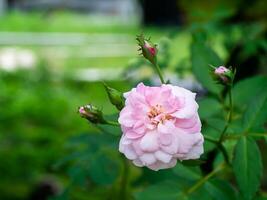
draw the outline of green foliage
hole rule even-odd
[[[178,183],[168,181],[165,182],[161,182],[161,183],[150,186],[144,190],[140,192],[137,192],[135,195],[136,200],[173,200],[182,199],[186,200],[185,196],[183,195],[181,190],[179,189],[179,185],[176,184]]]
[[[236,200],[237,198],[236,192],[233,188],[228,182],[220,180],[211,180],[205,183],[205,187],[207,191],[213,198],[213,199],[218,200]]]
[[[45,67],[26,71],[19,71],[12,73],[0,72],[0,158],[3,162],[0,166],[1,177],[0,184],[0,199],[11,200],[20,200],[27,199],[34,188],[46,175],[55,177],[63,189],[62,193],[52,200],[100,200],[104,199],[141,200],[178,200],[221,200],[250,199],[261,200],[266,199],[266,194],[259,189],[263,169],[260,153],[265,154],[255,141],[252,133],[261,134],[266,132],[267,89],[267,76],[257,76],[237,82],[233,88],[234,110],[232,120],[227,128],[222,142],[226,153],[232,163],[218,173],[213,174],[215,167],[225,159],[216,142],[220,137],[227,124],[229,109],[228,96],[224,90],[212,80],[209,65],[219,66],[225,63],[239,44],[245,45],[237,59],[241,61],[255,54],[260,58],[260,66],[265,66],[266,41],[260,34],[264,35],[265,27],[239,24],[226,26],[213,23],[193,24],[189,29],[194,32],[192,38],[187,28],[166,28],[145,28],[145,31],[151,32],[154,40],[168,31],[170,38],[165,38],[160,42],[158,63],[162,69],[181,77],[181,73],[191,76],[190,65],[195,77],[208,92],[198,92],[199,113],[202,123],[202,133],[206,137],[204,145],[205,151],[200,160],[178,162],[174,168],[156,172],[143,168],[136,167],[118,152],[118,144],[121,133],[120,127],[90,124],[80,119],[76,112],[78,106],[93,103],[105,113],[105,119],[116,121],[119,114],[110,104],[101,84],[96,82],[88,83],[73,80],[73,73],[77,65],[98,67],[107,66],[116,68],[123,65],[130,59],[126,56],[120,57],[86,58],[76,58],[87,47],[89,39],[83,47],[63,47],[72,53],[63,63],[51,56],[46,56],[64,68],[74,67],[65,78],[63,72],[54,75]],[[136,26],[123,25],[108,20],[103,26],[91,23],[91,18],[69,13],[49,13],[49,15],[35,13],[25,14],[14,12],[0,19],[0,31],[56,32],[113,33],[134,35],[138,32]],[[123,92],[133,86],[129,82],[117,81],[107,84]],[[228,10],[225,14],[215,12],[213,22],[228,16],[234,11]],[[133,71],[147,63],[138,61],[131,67]],[[28,47],[42,52],[42,47]],[[138,72],[137,76],[147,74],[145,70]],[[197,188],[190,193],[187,192],[197,184]],[[238,183],[232,181],[234,174]],[[133,46],[134,39],[128,43]],[[263,185],[267,180],[261,180]],[[265,67],[259,70],[266,71]]]
[[[238,107],[242,109],[242,110],[251,102],[257,99],[257,95],[258,96],[260,92],[265,92],[265,90],[267,86],[267,76],[257,76],[242,80],[236,84],[235,85],[233,89],[233,101],[235,105],[235,107]]]
[[[97,134],[76,134],[91,131],[97,128],[88,126],[87,122],[83,121],[76,112],[79,105],[83,103],[88,103],[88,100],[99,105],[109,113],[115,112],[115,108],[111,108],[109,103],[104,101],[105,96],[104,91],[102,96],[97,94],[100,89],[104,90],[101,83],[89,83],[78,82],[66,79],[60,79],[54,80],[54,76],[49,70],[40,67],[32,71],[21,71],[10,73],[1,71],[0,76],[0,136],[1,140],[0,149],[0,158],[5,161],[0,166],[1,173],[0,190],[0,199],[28,199],[30,194],[38,183],[47,176],[52,176],[58,182],[64,186],[69,184],[66,178],[67,174],[76,185],[83,186],[87,184],[88,178],[93,179],[89,174],[88,163],[95,161],[89,157],[96,152],[100,153],[99,142],[107,148],[115,148],[117,153],[117,143],[113,136]],[[107,162],[116,162],[114,169],[112,167],[110,179],[114,177],[118,178],[118,173],[121,169],[121,164],[116,164],[119,160],[118,155],[111,152]],[[124,88],[119,84],[115,82],[110,84],[124,90]],[[77,164],[72,167],[75,159],[80,159],[81,165]],[[86,145],[88,151],[77,151],[77,149],[83,149]],[[106,131],[114,132],[116,131],[105,127]],[[78,193],[88,193],[88,191],[83,192],[73,189]],[[117,135],[120,133],[119,128],[116,129]],[[76,151],[69,151],[73,147]],[[72,142],[66,142],[71,138]],[[72,138],[75,134],[76,138]]]
[[[221,112],[222,108],[222,105],[217,100],[213,98],[207,97],[208,98],[204,98],[199,101],[198,100],[199,108],[199,114],[202,120],[203,119],[208,118],[213,116]]]
[[[111,154],[107,151],[103,151],[98,153],[93,156],[92,160],[89,164],[89,174],[93,181],[98,184],[101,185],[112,184],[116,179],[118,177],[121,170],[121,164],[119,158]]]
[[[260,180],[262,173],[263,168],[261,159],[261,155],[258,147],[256,143],[252,138],[243,136],[240,139],[236,146],[234,154],[234,158],[232,164],[236,179],[239,186],[239,188],[245,199],[252,199],[257,191],[258,191],[260,184]]]
[[[246,132],[250,130],[255,126],[262,126],[263,124],[263,123],[267,122],[267,115],[266,111],[267,105],[267,92],[265,87],[264,90],[261,90],[258,95],[254,96],[257,97],[249,104],[247,109],[244,115],[244,124],[243,129],[244,127],[244,132]]]
[[[211,67],[208,65],[219,66],[223,64],[223,63],[216,53],[208,46],[204,42],[202,39],[196,39],[191,45],[191,55],[192,69],[194,74],[199,82],[209,91],[213,93],[218,94],[221,88],[220,86],[215,83],[212,79],[211,74]]]
[[[197,167],[188,167],[181,164],[177,164],[173,169],[174,173],[178,175],[179,177],[190,180],[195,181],[201,178],[201,173],[199,168]]]

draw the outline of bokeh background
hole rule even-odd
[[[102,109],[105,114],[111,118],[116,119],[116,110],[109,102],[103,86],[102,81],[123,92],[128,90],[140,81],[150,84],[160,84],[152,68],[137,54],[136,35],[143,32],[159,45],[159,62],[167,78],[173,83],[198,92],[200,96],[205,94],[205,89],[197,82],[192,73],[192,54],[202,53],[191,49],[192,41],[201,40],[208,44],[223,60],[222,64],[235,66],[238,70],[237,79],[239,80],[258,74],[266,74],[267,54],[266,28],[267,10],[267,2],[263,0],[224,0],[202,1],[171,0],[167,1],[144,0],[0,0],[0,200],[21,200],[72,199],[76,200],[99,199],[133,199],[134,192],[151,183],[177,178],[173,171],[164,171],[156,173],[131,166],[126,170],[124,160],[116,150],[120,133],[119,129],[102,126],[98,127],[89,124],[77,115],[77,107],[91,102]],[[122,188],[125,183],[124,174],[128,174],[128,189]]]

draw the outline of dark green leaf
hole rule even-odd
[[[223,64],[221,60],[215,52],[209,47],[204,43],[200,42],[193,42],[191,46],[191,53],[192,69],[195,76],[200,83],[211,92],[217,94],[218,94],[221,88],[219,85],[215,83],[211,76],[211,69],[209,65],[212,64],[210,65],[218,66]]]
[[[86,181],[86,174],[85,170],[78,166],[75,166],[71,167],[68,171],[68,173],[71,178],[73,184],[81,186],[84,186]]]
[[[119,175],[121,167],[121,165],[118,159],[119,158],[115,158],[114,155],[110,154],[107,152],[101,152],[95,155],[95,156],[89,164],[89,174],[93,181],[98,184],[102,184],[104,185],[108,184],[112,184],[116,179]]]
[[[206,135],[208,135],[216,138],[220,136],[220,134],[223,129],[225,125],[225,120],[220,118],[219,118],[212,117],[208,118],[204,120],[203,121],[204,124],[209,128],[210,128],[216,132],[210,135],[210,133]]]
[[[185,166],[179,163],[177,163],[177,164],[173,169],[174,173],[181,177],[185,178],[186,179],[195,181],[201,178],[201,176],[200,172],[199,167],[193,167]]]
[[[231,134],[233,135],[238,133],[242,133],[243,129],[243,119],[241,118],[237,119],[234,119],[236,120],[232,121],[228,127],[227,131],[228,135],[232,135]]]
[[[117,149],[118,143],[115,136],[111,134],[105,134],[104,132],[102,133],[87,133],[75,136],[76,137],[72,137],[67,145],[69,147],[73,147],[77,146],[80,147],[86,145],[93,153],[101,147],[103,146],[114,147],[114,149]]]
[[[212,98],[203,98],[198,102],[199,106],[199,114],[201,119],[206,118],[213,116],[218,113],[222,111],[222,107],[220,103],[216,100]]]
[[[256,143],[252,138],[248,137],[242,137],[238,142],[235,149],[233,163],[233,169],[239,188],[245,199],[252,199],[255,194],[257,191],[260,185],[260,178],[262,174],[262,165],[261,156],[260,152]]]
[[[258,77],[254,77],[243,80],[239,82],[234,86],[233,91],[233,101],[235,105],[236,106],[240,106],[238,107],[245,108],[248,104],[249,102],[253,101],[260,91],[267,87],[267,77],[265,76],[256,76]]]
[[[221,133],[225,125],[225,121],[221,119],[212,117],[204,120],[202,120],[203,124],[202,132],[204,136],[206,136],[215,140],[219,140],[220,136]],[[204,145],[205,152],[207,152],[213,150],[215,147],[216,149],[216,144],[213,143],[207,140],[205,140]]]
[[[212,180],[205,183],[205,187],[208,193],[216,200],[235,200],[237,199],[236,192],[233,188],[228,182],[219,180]]]
[[[188,200],[213,200],[213,199],[209,193],[207,192],[203,186],[202,186],[196,190],[188,196]]]
[[[175,200],[179,199],[184,200],[187,198],[182,194],[182,192],[179,188],[179,186],[174,182],[167,181],[163,182],[150,186],[142,191],[137,193],[134,195],[136,200]]]
[[[263,108],[267,107],[267,90],[263,89],[265,90],[260,91],[260,93],[256,96],[254,98],[248,106],[248,107],[244,115],[244,119],[243,128],[244,132],[245,132],[249,131],[252,127],[263,125],[261,124],[267,121],[267,113],[265,109]]]

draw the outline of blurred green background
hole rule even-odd
[[[158,42],[160,51],[160,63],[166,75],[173,83],[181,85],[205,95],[205,90],[196,81],[191,72],[191,60],[192,53],[190,46],[193,40],[203,40],[220,56],[224,64],[238,65],[241,71],[238,80],[257,74],[266,73],[266,51],[267,47],[266,36],[266,18],[267,8],[266,1],[247,1],[243,0],[229,1],[169,1],[164,2],[152,1],[116,1],[112,3],[105,1],[98,7],[92,5],[101,4],[97,1],[76,1],[61,1],[57,4],[41,1],[10,1],[0,0],[0,172],[0,199],[6,200],[39,199],[72,199],[76,200],[95,199],[114,199],[133,198],[132,194],[148,184],[177,178],[174,171],[153,172],[131,166],[129,170],[117,151],[120,131],[109,127],[95,127],[90,125],[77,114],[77,107],[89,103],[97,104],[109,118],[116,118],[116,110],[109,102],[101,81],[105,81],[111,86],[123,92],[128,90],[140,81],[155,84],[159,83],[150,66],[138,56],[135,36],[141,32]],[[122,191],[124,173],[128,173],[129,187]],[[175,11],[168,12],[168,4],[175,4]],[[111,133],[104,136],[102,131]],[[124,190],[131,195],[123,194]],[[88,9],[84,7],[88,2]]]

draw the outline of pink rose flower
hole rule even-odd
[[[132,89],[130,92],[124,93],[125,100],[125,107],[121,110],[120,115],[118,120],[121,125],[123,134],[120,140],[119,151],[125,155],[128,159],[132,160],[135,165],[141,167],[145,166],[153,170],[159,170],[173,167],[176,165],[177,159],[181,160],[198,159],[203,152],[203,144],[204,140],[201,132],[201,123],[198,114],[198,105],[195,100],[195,94],[181,87],[169,85],[163,85],[159,87],[150,87],[140,83],[137,87]]]

